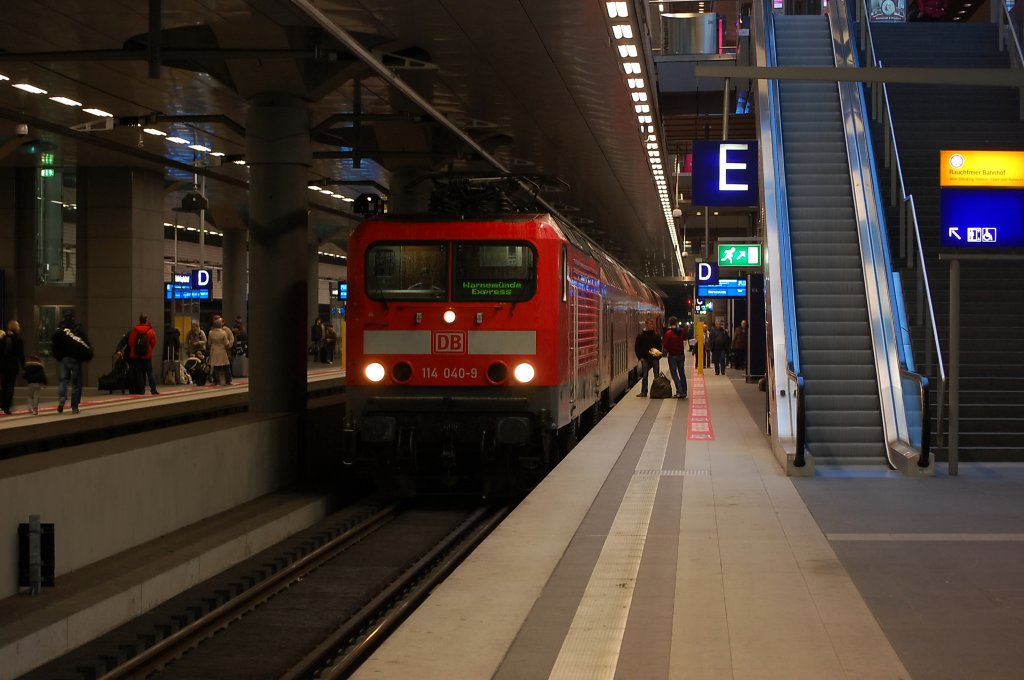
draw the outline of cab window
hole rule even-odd
[[[448,243],[375,243],[368,248],[366,258],[366,293],[369,298],[386,301],[410,300],[431,301],[448,300]]]
[[[457,301],[518,302],[530,299],[536,291],[536,252],[530,244],[523,242],[459,242],[454,245],[453,264],[452,299]]]

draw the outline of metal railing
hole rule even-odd
[[[1024,69],[1024,52],[1022,52],[1021,37],[1018,32],[1005,0],[991,3],[993,18],[998,27],[998,46],[1000,51],[1008,52],[1012,69]],[[1024,121],[1024,87],[1018,87],[1019,117]],[[1024,0],[1016,0],[1020,2]]]
[[[890,204],[898,208],[899,222],[898,242],[899,246],[899,257],[908,271],[916,271],[915,297],[916,301],[916,321],[925,331],[924,374],[932,374],[934,361],[934,373],[939,381],[936,387],[936,441],[942,444],[945,421],[944,407],[948,382],[945,369],[928,273],[913,196],[907,194],[894,128],[887,84],[878,82],[872,89],[872,118],[882,125],[884,167],[889,169],[890,191]],[[860,31],[860,44],[870,66],[884,67],[876,55],[870,22],[867,18],[866,0],[859,0],[856,5]],[[912,355],[901,356],[901,380],[916,374]],[[929,453],[929,436],[921,441],[922,463]],[[930,424],[922,423],[921,431],[930,431]],[[905,390],[905,396],[914,395],[918,390]],[[923,410],[922,419],[927,421],[927,410]],[[928,385],[926,379],[919,387]]]
[[[761,145],[760,181],[765,193],[762,219],[765,229],[766,302],[769,308],[767,316],[769,333],[767,388],[770,402],[770,413],[775,413],[774,434],[779,439],[793,438],[795,442],[794,467],[805,467],[805,444],[803,385],[800,366],[795,304],[795,287],[793,277],[784,158],[780,142],[782,138],[778,94],[778,80],[758,80],[757,85],[759,125],[759,138]],[[772,19],[771,2],[754,4],[754,24],[757,28],[754,47],[755,59],[759,65],[775,66],[774,32],[771,25]]]

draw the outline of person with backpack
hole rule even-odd
[[[128,339],[128,346],[133,378],[132,393],[137,394],[144,394],[147,380],[149,384],[151,394],[155,395],[159,394],[152,365],[152,356],[156,343],[156,334],[149,322],[147,314],[140,314],[138,324],[130,331]]]
[[[668,368],[676,389],[676,398],[687,398],[687,383],[685,373],[685,369],[687,342],[687,332],[681,328],[676,317],[672,316],[668,319],[667,328],[662,339],[663,349],[667,356]]]
[[[63,413],[67,397],[67,387],[71,384],[71,401],[72,413],[78,414],[82,390],[82,364],[92,359],[93,355],[91,344],[81,324],[76,321],[73,309],[66,309],[61,322],[51,338],[52,355],[60,364],[57,412]]]

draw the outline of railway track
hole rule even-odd
[[[339,678],[348,676],[508,513],[511,508],[434,506],[426,507],[367,507],[344,511],[297,541],[287,542],[278,549],[259,556],[244,568],[178,598],[176,602],[119,629],[80,650],[28,674],[25,678],[71,679],[168,678]]]

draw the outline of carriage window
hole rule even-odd
[[[536,252],[528,243],[462,242],[454,245],[453,272],[453,299],[459,301],[500,301],[517,302],[527,300],[533,296],[536,288]]]
[[[447,300],[448,272],[447,243],[378,243],[370,246],[367,251],[366,268],[366,293],[369,298],[380,300],[421,300],[426,301]]]

